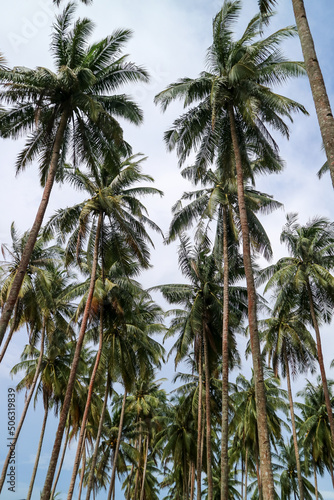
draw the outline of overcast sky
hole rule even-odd
[[[125,138],[132,145],[134,153],[141,152],[148,156],[144,170],[155,178],[155,186],[164,191],[165,197],[145,201],[151,216],[166,234],[171,218],[171,207],[184,191],[192,188],[180,177],[175,154],[167,153],[163,141],[163,133],[183,110],[178,104],[172,104],[164,115],[153,103],[153,96],[180,77],[196,77],[205,67],[205,52],[211,41],[212,19],[223,3],[215,0],[94,0],[93,6],[78,6],[77,14],[91,19],[97,24],[91,40],[96,42],[120,27],[133,29],[134,35],[125,50],[130,60],[144,66],[152,76],[150,84],[123,89],[134,97],[144,111],[144,123],[139,127],[124,125]],[[299,212],[301,224],[316,214],[334,219],[333,194],[329,176],[319,181],[315,175],[325,160],[308,81],[305,77],[276,90],[301,102],[308,109],[310,117],[296,116],[292,125],[290,142],[277,137],[286,167],[282,174],[258,179],[257,188],[266,192],[284,204],[284,209],[263,218],[263,223],[271,239],[274,249],[274,261],[286,254],[286,249],[279,244],[279,237],[287,212]],[[12,0],[1,6],[2,26],[0,37],[0,50],[4,53],[9,66],[45,66],[53,69],[53,62],[49,52],[50,34],[55,13],[61,11],[48,0]],[[15,178],[15,158],[24,141],[1,140],[1,197],[0,244],[10,244],[9,228],[13,220],[20,232],[27,230],[32,223],[41,195],[36,164]],[[332,0],[304,0],[329,95],[332,101],[334,81],[332,64],[334,4]],[[30,416],[23,433],[23,442],[18,445],[18,473],[17,494],[4,490],[3,500],[18,500],[24,497],[26,490],[24,486],[29,480],[42,416],[29,409]],[[153,268],[142,277],[146,287],[168,282],[179,282],[181,278],[177,264],[176,244],[167,247],[155,236],[156,250],[151,252]],[[16,363],[25,340],[22,333],[13,344],[0,368],[0,378],[5,398],[8,386],[14,383],[8,377],[9,369]],[[56,208],[68,206],[81,199],[79,194],[64,186],[53,191],[47,218]],[[295,23],[290,0],[280,0],[278,12],[270,27],[270,31]],[[240,34],[250,18],[257,11],[257,0],[244,0],[244,9],[235,33]],[[334,355],[331,327],[322,331],[327,369]],[[296,39],[286,45],[285,52],[292,59],[301,60],[300,42]],[[42,453],[42,463],[37,480],[39,485],[43,485],[47,464],[47,452]],[[4,423],[0,431],[0,443],[4,442],[6,431]],[[48,441],[52,443],[55,430],[49,427]],[[0,423],[6,417],[4,408],[0,407]],[[322,493],[325,499],[334,498],[333,492]],[[66,468],[71,471],[71,453],[67,459]],[[40,497],[37,488],[33,497],[36,500]],[[63,493],[67,489],[65,477]]]

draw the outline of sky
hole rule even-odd
[[[122,122],[125,139],[132,145],[134,153],[140,152],[147,156],[144,171],[155,178],[155,187],[164,191],[165,196],[145,200],[151,218],[159,224],[166,235],[171,219],[171,207],[191,186],[180,176],[175,153],[168,153],[163,142],[163,133],[183,111],[179,103],[172,104],[164,115],[153,103],[154,96],[168,85],[182,77],[196,77],[205,67],[205,53],[211,42],[212,19],[223,3],[215,0],[95,0],[91,6],[78,5],[77,16],[91,18],[96,24],[91,40],[96,42],[118,28],[129,28],[134,31],[132,38],[125,48],[130,60],[145,67],[151,75],[150,83],[124,88],[144,110],[144,122],[139,128]],[[290,141],[277,137],[286,168],[282,174],[257,179],[257,188],[269,194],[284,204],[284,208],[262,219],[274,249],[274,261],[288,253],[278,240],[287,213],[299,212],[299,221],[303,224],[316,215],[325,216],[334,221],[333,190],[328,175],[318,181],[316,173],[325,161],[311,94],[307,77],[288,83],[277,91],[302,103],[308,110],[309,116],[295,116],[291,128]],[[57,9],[49,0],[12,0],[1,7],[2,27],[0,35],[0,49],[5,56],[9,66],[24,66],[32,68],[43,66],[53,69],[53,62],[49,51],[50,33],[55,14],[60,12],[65,2]],[[13,221],[21,233],[28,229],[32,223],[41,195],[37,165],[32,165],[19,175],[15,176],[15,157],[24,143],[24,138],[15,141],[0,139],[1,157],[1,193],[0,244],[10,244],[10,226]],[[334,39],[332,24],[334,16],[334,3],[330,0],[304,0],[318,55],[331,102],[334,94],[334,72],[331,57]],[[17,446],[17,486],[15,494],[4,489],[3,500],[19,500],[24,498],[32,469],[36,438],[41,426],[42,415],[38,404],[36,411],[29,409],[28,418],[22,432],[22,439]],[[143,275],[142,280],[145,287],[166,283],[176,283],[182,281],[177,262],[177,244],[163,245],[160,237],[153,235],[155,246],[151,256],[152,268]],[[18,360],[26,339],[26,332],[19,332],[0,367],[1,401],[6,400],[8,387],[14,387],[20,377],[11,380],[8,372]],[[46,219],[58,208],[69,206],[82,198],[68,186],[56,187],[52,195]],[[278,0],[278,14],[272,19],[269,32],[294,23],[291,0]],[[236,27],[236,35],[240,34],[248,21],[257,11],[257,0],[244,0],[240,22]],[[330,376],[329,363],[334,358],[331,325],[322,330],[326,368]],[[42,486],[48,463],[47,451],[43,451],[33,500],[39,499],[38,487]],[[298,38],[285,43],[284,52],[293,60],[302,60]],[[75,447],[73,445],[64,465],[63,498],[67,489]],[[321,486],[324,500],[334,498],[330,484],[324,480]],[[47,442],[51,446],[55,430],[54,421],[51,417],[47,433]],[[6,442],[5,424],[0,426],[0,444]],[[0,423],[6,422],[6,407],[0,405]],[[20,394],[17,407],[17,418],[23,406],[24,394]],[[0,452],[0,465],[4,459],[3,446]],[[247,365],[243,367],[245,373],[250,369]]]

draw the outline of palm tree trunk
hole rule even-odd
[[[1,493],[6,476],[7,470],[12,453],[15,448],[20,432],[24,422],[28,408],[34,392],[40,372],[44,352],[45,326],[45,321],[44,319],[41,337],[41,343],[40,352],[34,377],[22,412],[20,420],[13,438],[12,445],[9,449],[9,451],[5,460],[0,480],[0,493]]]
[[[103,327],[101,327],[99,337],[99,345],[89,385],[87,398],[84,413],[82,419],[81,428],[78,443],[77,451],[74,463],[70,485],[68,493],[67,500],[71,500],[72,498],[79,466],[82,445],[84,442],[84,438],[86,431],[86,426],[88,418],[88,414],[90,409],[91,402],[96,375],[100,361],[101,357],[103,341]],[[100,316],[100,325],[102,320]]]
[[[223,256],[224,266],[223,289],[223,319],[222,342],[222,417],[221,440],[221,500],[228,500],[228,478],[229,474],[228,457],[228,378],[229,374],[228,363],[228,338],[229,316],[229,272],[228,249],[227,220],[227,207],[223,206]]]
[[[247,495],[248,471],[248,447],[246,447],[245,456],[245,493],[244,500],[247,500]]]
[[[293,9],[302,49],[306,69],[310,83],[313,98],[327,159],[333,186],[334,188],[334,120],[325,84],[316,53],[314,44],[307,18],[303,0],[292,0]]]
[[[266,398],[264,382],[263,369],[257,323],[257,300],[251,258],[250,240],[245,201],[242,162],[235,120],[233,105],[230,103],[229,110],[231,133],[236,167],[238,200],[243,246],[243,257],[247,287],[248,301],[248,315],[250,339],[254,373],[258,431],[259,449],[262,475],[263,479],[263,488],[264,500],[274,500],[275,496],[271,459],[271,453],[266,411]]]
[[[41,500],[49,500],[51,488],[55,472],[65,426],[70,405],[75,381],[78,364],[88,321],[95,286],[99,247],[100,231],[102,224],[102,213],[99,216],[96,232],[95,244],[90,283],[87,299],[74,355],[62,409],[60,416],[54,444],[52,452],[45,482],[41,497]]]
[[[204,331],[203,334],[204,348],[205,380],[205,391],[206,413],[206,434],[207,456],[207,470],[208,492],[208,500],[212,500],[213,496],[212,470],[211,447],[211,418],[210,395],[210,378],[208,349],[208,345],[206,331]]]
[[[137,500],[137,494],[139,482],[139,476],[141,464],[141,458],[142,438],[142,433],[141,420],[140,422],[139,434],[138,447],[138,463],[136,480],[135,482],[134,499]]]
[[[51,493],[50,497],[52,500],[55,494],[56,487],[59,479],[63,464],[67,448],[67,446],[69,439],[70,427],[70,423],[69,421],[68,425],[65,438],[63,450],[61,458],[56,477],[54,483]]]
[[[290,412],[292,428],[293,438],[296,460],[297,473],[299,489],[299,496],[300,500],[304,500],[304,491],[302,477],[301,468],[297,438],[297,434],[296,430],[294,410],[292,392],[291,386],[290,373],[288,359],[286,350],[286,346],[284,344],[284,358],[286,373],[287,381],[287,385],[289,400]]]
[[[149,441],[149,436],[147,436],[146,441],[146,448],[144,464],[143,472],[142,483],[141,491],[140,500],[144,500],[145,486],[145,482],[147,466],[148,457]]]
[[[131,470],[129,476],[128,486],[127,495],[127,500],[130,500],[131,484],[131,482],[133,474],[134,469],[134,465],[132,463]]]
[[[314,478],[315,495],[316,500],[318,500],[318,486],[317,479],[316,466],[314,460],[313,461]]]
[[[201,500],[201,482],[202,460],[202,451],[201,447],[202,437],[202,345],[200,345],[199,351],[198,370],[199,378],[198,401],[198,423],[197,430],[198,428],[197,437],[197,500]]]
[[[19,301],[17,301],[15,305],[13,316],[13,319],[12,323],[11,328],[8,335],[2,350],[0,354],[0,363],[1,363],[5,354],[12,337],[14,332],[15,331],[17,326],[16,323],[17,314],[18,306]]]
[[[78,500],[82,499],[81,498],[81,496],[83,484],[84,475],[86,463],[86,453],[85,442],[83,442],[82,457],[82,468],[80,478],[79,491],[78,496]]]
[[[330,397],[328,387],[326,374],[324,364],[322,350],[321,339],[319,327],[315,312],[313,298],[311,288],[308,280],[307,283],[307,288],[309,297],[311,317],[316,335],[316,340],[318,360],[319,365],[320,369],[325,400],[329,423],[331,435],[332,444],[334,447],[334,425],[332,409]]]
[[[38,447],[31,479],[28,491],[26,500],[30,500],[31,498],[32,493],[36,476],[40,457],[43,442],[45,431],[48,415],[48,406],[46,406],[44,412],[44,416],[43,421]]]
[[[118,434],[115,451],[114,458],[112,473],[110,483],[110,487],[107,500],[111,500],[111,493],[114,489],[115,478],[116,474],[116,466],[120,445],[123,428],[124,417],[125,413],[126,400],[127,396],[127,392],[124,388],[124,394],[122,404],[120,419]]]
[[[90,500],[90,496],[92,488],[93,483],[94,471],[97,461],[98,449],[104,421],[104,418],[106,410],[109,390],[110,380],[110,375],[108,369],[107,379],[104,396],[104,400],[100,419],[94,449],[89,475],[87,487],[86,500]]]
[[[261,475],[261,471],[259,466],[258,455],[256,455],[256,469],[258,488],[259,500],[262,500],[262,484]]]
[[[196,463],[192,462],[191,467],[191,476],[190,493],[190,500],[194,500],[195,484],[195,464]]]
[[[49,200],[59,162],[60,151],[67,123],[68,119],[68,112],[67,110],[62,113],[55,137],[49,171],[45,184],[40,204],[32,227],[24,249],[22,255],[20,263],[13,281],[5,304],[2,313],[0,321],[0,346],[2,342],[15,305],[17,301],[21,286],[38,236]]]

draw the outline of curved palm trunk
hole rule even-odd
[[[198,408],[197,444],[197,500],[201,500],[201,482],[202,460],[202,445],[201,447],[202,439],[202,349],[200,345],[198,366],[199,382]]]
[[[52,500],[55,494],[57,484],[59,479],[63,464],[67,448],[68,440],[69,442],[70,423],[68,423],[68,425],[65,438],[63,450],[58,470],[54,483],[51,493],[50,497]]]
[[[58,166],[60,151],[64,135],[68,119],[68,111],[63,111],[55,137],[51,159],[50,167],[43,191],[42,198],[33,225],[31,229],[14,279],[11,286],[0,320],[0,346],[2,342],[15,305],[17,301],[21,286],[39,233],[48,204],[56,173]]]
[[[222,417],[221,440],[221,500],[228,500],[228,478],[229,474],[228,459],[228,376],[229,372],[228,365],[228,338],[229,316],[229,272],[228,249],[227,222],[227,207],[223,206],[223,259],[224,263],[223,292],[223,319],[222,342]]]
[[[274,500],[275,491],[274,486],[271,459],[271,454],[266,411],[266,399],[262,361],[258,331],[257,322],[257,316],[256,293],[252,268],[250,242],[249,232],[244,194],[244,185],[243,178],[242,163],[236,127],[233,105],[230,103],[229,110],[231,133],[236,167],[238,200],[243,246],[243,257],[246,279],[248,299],[248,313],[250,340],[252,355],[255,385],[258,430],[259,450],[260,457],[264,500]]]
[[[40,372],[44,350],[45,328],[45,320],[44,320],[41,337],[41,347],[36,369],[30,390],[23,409],[20,420],[13,438],[12,445],[9,449],[9,451],[5,460],[0,480],[0,493],[1,493],[6,476],[7,469],[8,467],[12,452],[12,446],[14,450],[22,427],[26,416],[27,411],[35,389]]]
[[[101,436],[107,404],[109,390],[110,380],[109,370],[108,369],[107,379],[104,396],[104,400],[100,419],[94,449],[90,470],[87,487],[86,500],[90,499],[91,492],[93,484],[93,480],[94,472],[97,460],[98,450],[100,440]]]
[[[307,280],[307,288],[309,297],[311,317],[316,335],[316,340],[318,360],[319,365],[320,369],[322,382],[324,393],[325,400],[329,423],[331,435],[332,444],[334,447],[334,425],[332,409],[330,397],[327,383],[327,379],[324,364],[322,350],[321,339],[319,327],[315,312],[313,298],[311,288],[309,283]]]
[[[292,0],[293,9],[302,49],[306,69],[310,83],[312,93],[322,138],[326,154],[333,186],[334,188],[334,120],[325,84],[316,53],[312,35],[309,26],[303,0]]]
[[[61,412],[55,440],[52,452],[45,482],[41,497],[41,500],[49,500],[51,488],[54,476],[62,440],[72,396],[79,361],[89,316],[95,285],[98,260],[99,242],[100,232],[102,224],[102,215],[100,213],[97,225],[93,260],[89,290],[80,330],[73,359],[67,387]]]
[[[210,395],[210,374],[209,370],[208,349],[208,345],[207,338],[205,330],[203,336],[204,346],[204,350],[205,378],[205,391],[206,413],[206,434],[207,456],[207,470],[208,492],[208,500],[212,500],[213,496],[212,470],[211,447],[211,418]]]
[[[31,498],[32,493],[36,476],[40,457],[43,442],[45,431],[48,415],[48,407],[46,406],[44,413],[43,423],[42,426],[38,447],[31,479],[28,491],[26,500],[30,500]]]
[[[14,309],[12,325],[4,345],[2,350],[0,354],[0,363],[1,363],[6,352],[9,344],[13,335],[13,334],[16,329],[17,325],[16,326],[17,313],[18,305],[18,301],[16,301],[15,307]]]
[[[86,426],[92,398],[94,385],[97,372],[101,357],[103,341],[103,330],[102,326],[100,330],[98,351],[97,353],[93,370],[91,376],[85,408],[84,413],[82,418],[81,427],[78,443],[77,451],[74,463],[71,480],[68,493],[67,500],[71,500],[72,498],[79,466],[82,446],[84,446],[84,438],[86,431]],[[101,323],[102,318],[100,318]]]
[[[143,472],[142,483],[141,491],[140,500],[144,500],[145,486],[145,482],[147,466],[148,458],[149,440],[149,436],[147,436],[146,441],[146,450],[145,455]]]
[[[125,390],[123,398],[121,411],[119,427],[116,445],[114,457],[114,460],[112,472],[110,483],[110,486],[107,500],[111,500],[111,492],[114,491],[114,487],[116,472],[116,465],[119,451],[122,433],[123,429],[123,425],[125,412],[125,408],[127,395],[127,391]]]
[[[292,393],[290,375],[288,359],[286,350],[286,346],[284,344],[284,358],[287,380],[287,387],[288,391],[290,412],[294,445],[296,461],[297,472],[299,491],[299,496],[300,500],[304,500],[304,491],[302,477],[301,468],[297,438],[297,434],[296,430],[294,410]]]

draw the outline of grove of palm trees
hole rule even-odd
[[[277,500],[333,499],[334,486],[334,355],[332,332],[334,301],[333,118],[330,106],[333,76],[330,61],[334,40],[330,20],[334,14],[331,0],[321,0],[316,4],[303,0],[142,1],[72,0],[15,0],[3,7],[0,53],[0,137],[2,154],[0,240],[1,248],[0,271],[0,499],[38,500]]]

